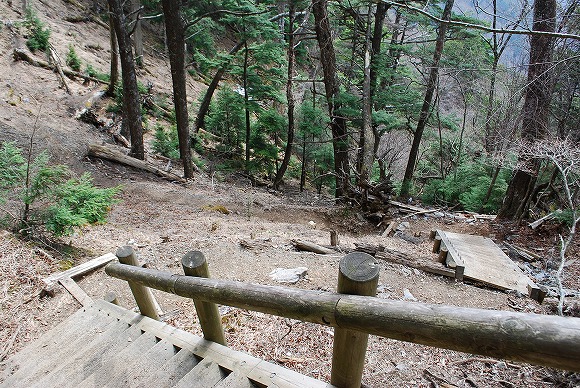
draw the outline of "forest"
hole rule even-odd
[[[242,1],[173,2],[159,1],[108,2],[109,14],[100,3],[96,17],[109,18],[119,46],[122,88],[118,88],[117,58],[111,58],[110,94],[122,93],[123,136],[131,142],[131,155],[143,159],[143,119],[148,102],[134,70],[145,64],[142,25],[162,34],[173,80],[173,107],[167,106],[173,125],[156,127],[155,151],[182,161],[184,177],[191,178],[194,170],[207,162],[212,168],[243,172],[257,183],[280,189],[285,179],[299,179],[301,191],[306,186],[334,194],[338,200],[371,209],[391,195],[514,219],[543,215],[560,208],[568,222],[577,221],[578,181],[578,67],[578,26],[577,3],[536,0],[533,4],[490,1],[459,5],[450,0],[443,2],[288,1],[266,2]],[[188,103],[185,77],[195,77],[207,83],[207,89],[196,102]]]
[[[278,287],[277,270],[301,270],[289,288],[327,294],[336,291],[339,260],[350,252],[370,254],[380,271],[375,297],[408,306],[462,307],[527,315],[560,315],[554,321],[580,316],[577,226],[580,220],[579,25],[577,0],[448,0],[433,2],[392,0],[310,1],[11,0],[0,3],[0,95],[0,283],[0,372],[0,383],[6,359],[86,302],[113,292],[122,306],[136,307],[127,283],[106,274],[102,267],[47,288],[46,278],[67,273],[100,258],[113,258],[120,247],[131,247],[146,270],[181,273],[180,260],[193,251],[203,252],[214,279]],[[366,386],[577,386],[580,377],[554,363],[524,364],[517,349],[514,358],[414,343],[373,334],[369,339],[363,381]],[[330,381],[334,332],[327,327],[221,304],[218,312],[230,347],[323,381]],[[470,273],[449,253],[452,239],[488,258],[473,241],[486,241],[531,283],[504,288],[498,283],[512,273],[489,261]],[[204,331],[191,299],[157,294],[156,314],[167,324],[198,335]],[[489,281],[471,274],[496,276]]]

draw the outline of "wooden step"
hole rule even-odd
[[[225,369],[221,368],[216,362],[206,358],[200,362],[175,385],[176,388],[202,388],[213,387],[216,385],[228,375]]]
[[[11,387],[17,381],[24,383],[32,379],[39,378],[48,373],[55,368],[68,357],[73,354],[96,335],[101,332],[109,325],[116,323],[115,319],[107,315],[97,314],[93,314],[93,311],[89,311],[84,320],[74,320],[74,325],[68,331],[69,326],[65,326],[61,327],[61,336],[55,333],[50,341],[45,339],[46,335],[42,337],[44,346],[36,347],[32,354],[29,354],[28,358],[18,361],[17,369],[10,377],[6,378],[0,387]]]
[[[141,335],[141,330],[124,322],[118,322],[116,326],[96,338],[85,348],[73,355],[57,369],[43,379],[37,382],[39,386],[73,386],[79,383],[91,374],[103,364],[104,360],[107,360],[127,346],[131,344],[134,339]]]
[[[215,388],[256,388],[260,387],[253,382],[246,376],[242,375],[237,372],[233,372],[228,375],[225,379],[221,380],[218,384],[213,387]]]
[[[78,334],[82,324],[88,320],[98,318],[99,311],[89,307],[87,308],[82,308],[67,318],[47,332],[43,336],[27,345],[21,350],[10,358],[4,363],[7,369],[19,364],[23,361],[25,362],[41,350],[54,345],[58,344],[60,340],[68,340]],[[64,333],[63,327],[69,328]]]
[[[64,321],[7,362],[17,371],[7,376],[0,387],[150,387],[192,386],[197,387],[238,387],[242,388],[275,386],[280,387],[330,387],[330,385],[209,341],[166,324],[103,301],[95,300],[92,305],[82,309]]]
[[[129,366],[128,364],[126,371],[122,371],[111,378],[105,387],[114,388],[125,388],[141,378],[145,381],[156,372],[159,367],[163,365],[175,355],[177,351],[173,344],[166,340],[161,340],[159,342],[140,357],[136,358]]]
[[[127,371],[127,365],[131,363],[131,361],[140,356],[154,346],[155,346],[158,340],[153,334],[144,332],[138,337],[128,346],[108,359],[104,361],[102,365],[82,381],[78,386],[87,387],[103,387],[110,381],[112,377],[120,373]]]
[[[140,376],[140,378],[129,382],[128,386],[136,388],[143,387],[147,385],[154,387],[172,387],[177,384],[177,382],[199,363],[199,359],[191,352],[185,349],[181,349],[169,360],[159,368],[155,372],[150,378],[145,378],[145,376]]]

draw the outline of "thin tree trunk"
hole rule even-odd
[[[131,141],[131,156],[144,161],[143,128],[142,130],[141,106],[136,77],[132,48],[127,29],[127,21],[122,9],[120,0],[108,0],[109,5],[117,38],[121,62],[123,86],[123,120],[129,130]]]
[[[374,96],[375,98],[378,82],[378,75],[379,61],[383,36],[383,28],[385,19],[390,5],[380,1],[377,5],[375,14],[373,32],[371,42],[371,57],[370,80],[370,86],[371,104],[374,108]],[[377,125],[373,123],[372,128],[374,138],[373,155],[376,157],[380,143],[380,136]]]
[[[117,39],[113,22],[113,18],[109,16],[110,43],[110,52],[111,56],[110,71],[110,78],[108,87],[106,93],[110,97],[114,97],[116,84],[117,84],[119,76],[118,51]]]
[[[141,7],[140,0],[131,0],[131,11],[135,20],[135,24],[133,34],[133,38],[135,53],[135,61],[138,67],[143,67],[143,40],[142,23],[139,17],[139,10]]]
[[[348,148],[348,136],[345,118],[338,116],[335,112],[341,108],[340,104],[337,100],[339,92],[339,80],[337,74],[336,59],[328,15],[326,0],[313,0],[312,4],[313,12],[315,19],[315,27],[317,39],[320,50],[320,55],[324,76],[325,89],[331,123],[331,129],[333,138],[334,158],[335,178],[336,186],[335,197],[339,198],[348,193],[350,171],[349,171]]]
[[[442,55],[447,29],[447,24],[441,24],[438,31],[435,49],[425,96],[421,110],[417,127],[414,134],[410,152],[405,172],[400,195],[404,197],[409,195],[412,180],[419,151],[421,139],[428,120],[431,109],[431,103],[436,86],[438,77],[439,63]],[[443,20],[449,20],[451,15],[451,11],[455,0],[447,0],[442,17]]]
[[[163,0],[162,5],[165,18],[165,25],[171,70],[175,111],[179,145],[180,155],[183,165],[185,178],[193,178],[193,169],[191,151],[189,144],[189,122],[187,106],[186,77],[185,79],[184,25],[180,13],[180,3],[172,0]]]
[[[245,118],[245,169],[247,174],[250,174],[250,154],[251,132],[250,112],[249,107],[248,82],[248,60],[249,52],[247,42],[244,42],[244,54],[243,77],[244,98]]]
[[[371,50],[372,46],[371,37],[371,22],[372,6],[370,4],[367,15],[367,31],[364,46],[364,59],[362,105],[362,126],[359,144],[360,160],[360,168],[358,172],[359,184],[363,187],[368,187],[372,172],[372,167],[374,160],[374,149],[375,145],[374,134],[372,127],[372,106],[371,73]]]
[[[300,192],[303,192],[305,184],[306,178],[306,167],[307,169],[306,162],[306,135],[304,132],[303,137],[303,143],[302,154],[301,167],[300,188]]]
[[[194,131],[196,134],[201,128],[205,128],[205,118],[209,110],[212,98],[221,80],[229,67],[229,62],[221,67],[216,73],[207,89],[199,108],[198,113],[195,120]],[[229,55],[232,56],[236,54],[241,48],[243,48],[246,42],[245,39],[237,44],[230,50]]]
[[[280,167],[277,172],[273,185],[276,190],[279,188],[290,161],[294,139],[294,118],[295,102],[293,94],[293,81],[295,61],[295,50],[294,46],[295,42],[294,30],[295,8],[295,4],[294,0],[288,0],[289,14],[289,21],[288,54],[288,77],[286,87],[286,93],[288,108],[287,114],[288,118],[287,145],[285,149],[284,158]]]
[[[393,30],[391,42],[390,41],[389,57],[391,60],[391,76],[387,78],[386,76],[381,82],[381,88],[384,89],[393,85],[395,79],[395,75],[400,59],[402,52],[401,48],[406,36],[408,22],[407,20],[401,32],[400,27],[401,13],[398,11],[396,11],[395,26]],[[399,33],[401,34],[399,39]]]

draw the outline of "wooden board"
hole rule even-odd
[[[53,274],[42,280],[48,285],[46,286],[51,286],[60,281],[60,279],[71,278],[84,274],[90,271],[100,267],[117,258],[113,253],[108,253],[104,255],[91,260],[77,266],[71,268],[63,272],[58,272]]]
[[[67,277],[59,279],[59,283],[83,306],[90,306],[93,302],[91,298],[85,292],[71,277]]]
[[[452,260],[458,264],[456,268],[456,278],[458,278],[457,269],[463,266],[462,278],[480,282],[501,290],[516,290],[539,301],[543,299],[542,292],[538,286],[522,272],[520,268],[490,239],[482,236],[460,234],[438,230],[437,235],[441,237],[441,245],[445,245],[448,250],[448,263]]]

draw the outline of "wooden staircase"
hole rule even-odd
[[[330,385],[204,339],[192,334],[101,300],[97,300],[77,312],[4,363],[3,371],[0,375],[0,387],[214,387],[218,388],[233,387],[332,387]]]

